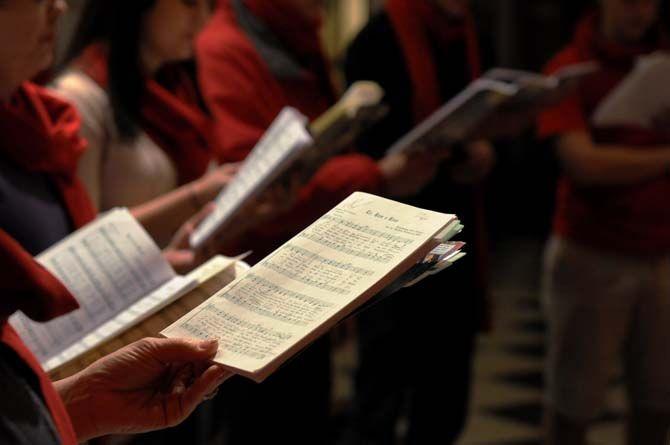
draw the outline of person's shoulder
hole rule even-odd
[[[65,71],[54,79],[49,86],[50,91],[60,98],[72,104],[78,111],[84,123],[88,127],[105,127],[110,121],[112,113],[110,101],[107,91],[99,85],[90,77],[80,70],[73,69]]]
[[[84,102],[90,105],[104,106],[108,106],[109,99],[106,91],[87,75],[81,71],[77,70],[69,70],[64,72],[54,79],[49,88],[55,93],[69,100],[80,102]]]
[[[239,26],[232,12],[224,8],[220,8],[214,14],[209,22],[200,34],[196,42],[198,57],[206,57],[212,55],[219,57],[237,58],[246,56],[249,52],[253,51],[253,46]]]

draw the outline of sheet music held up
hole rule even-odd
[[[216,207],[212,213],[196,230],[191,236],[190,243],[192,247],[197,248],[201,246],[223,226],[228,223],[237,212],[248,202],[255,197],[284,171],[285,167],[289,165],[303,153],[311,144],[313,140],[307,129],[307,118],[294,109],[287,107],[281,112],[272,125],[247,158],[242,167],[232,182],[221,192],[216,201]]]
[[[22,338],[42,362],[67,348],[96,327],[108,321],[118,313],[144,296],[169,283],[177,287],[187,284],[174,282],[179,278],[163,258],[160,250],[146,232],[126,209],[112,211],[39,256],[37,260],[66,286],[79,301],[81,308],[73,313],[44,324],[33,322],[22,314],[15,314],[10,320]]]
[[[406,270],[426,255],[434,245],[436,236],[457,217],[420,209],[364,193],[355,193],[312,225],[254,267],[244,276],[227,287],[163,332],[166,337],[219,338],[220,346],[216,361],[243,375],[259,381],[264,379],[288,358],[392,282],[400,269]]]

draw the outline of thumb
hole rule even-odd
[[[180,339],[177,338],[173,339],[153,339],[152,357],[163,363],[170,363],[175,362],[180,363],[210,360],[216,355],[218,348],[218,341],[214,339],[210,340]]]

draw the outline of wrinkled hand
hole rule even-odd
[[[144,432],[175,426],[185,420],[208,395],[213,393],[231,374],[218,365],[212,364],[211,359],[215,356],[218,345],[216,341],[199,341],[180,339],[159,339],[151,338],[138,341],[96,362],[76,375],[55,384],[66,406],[81,441],[107,434],[128,434]]]
[[[448,156],[440,150],[439,157],[427,151],[422,151],[417,153],[407,154],[404,153],[385,156],[378,164],[385,178],[387,186],[386,192],[390,197],[401,198],[416,195],[434,179],[438,171],[440,160]]]
[[[465,161],[453,166],[451,170],[451,178],[456,182],[464,184],[473,184],[481,181],[487,177],[491,172],[496,162],[496,157],[495,152],[491,144],[486,141],[477,141],[468,144],[466,147],[466,153],[467,157]]]

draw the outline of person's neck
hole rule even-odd
[[[157,73],[164,63],[163,59],[157,54],[153,51],[145,46],[142,46],[140,53],[140,62],[142,71],[144,75],[150,78],[154,76]]]

